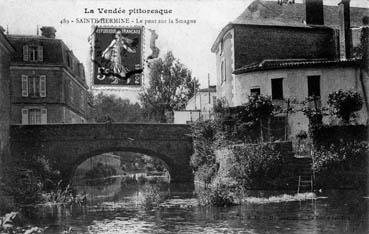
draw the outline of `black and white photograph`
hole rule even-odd
[[[314,234],[369,233],[369,0],[56,0],[0,0],[0,234],[86,234],[187,233]]]

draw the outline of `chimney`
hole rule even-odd
[[[368,71],[369,71],[369,17],[367,16],[365,16],[362,21],[363,21],[363,26],[361,32],[361,36],[362,54],[362,60],[364,68]]]
[[[41,32],[41,35],[44,37],[51,38],[55,38],[56,29],[54,27],[50,26],[44,26],[40,28]]]
[[[306,22],[307,24],[320,25],[324,25],[324,19],[323,4],[323,0],[305,0],[306,12]]]
[[[350,0],[340,0],[342,1],[338,4],[339,8],[339,20],[340,24],[339,26],[340,34],[339,32],[340,48],[340,57],[341,59],[345,59],[351,57],[352,39],[351,35],[350,22]]]

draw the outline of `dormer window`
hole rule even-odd
[[[29,61],[38,61],[38,47],[34,46],[29,46]]]
[[[23,61],[38,62],[42,62],[43,60],[43,48],[42,46],[32,45],[24,45],[23,48]]]

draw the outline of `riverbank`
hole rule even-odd
[[[198,199],[193,196],[193,190],[185,191],[186,186],[174,186],[182,190],[176,190],[170,185],[161,185],[157,191],[163,199],[158,199],[158,204],[149,208],[145,207],[143,197],[150,195],[151,191],[142,186],[122,185],[118,180],[113,190],[112,185],[98,189],[89,189],[95,193],[88,196],[99,198],[84,206],[41,206],[29,210],[25,213],[29,218],[29,224],[45,228],[45,233],[62,233],[66,230],[70,229],[72,233],[121,233],[121,229],[128,233],[222,233],[226,232],[281,233],[285,234],[294,233],[367,233],[369,199],[357,194],[356,191],[345,190],[325,191],[313,197],[307,194],[305,199],[291,199],[281,191],[272,191],[273,194],[281,194],[280,196],[272,195],[266,191],[254,191],[252,195],[246,198],[240,205],[227,207],[201,206]],[[111,190],[110,196],[104,197],[105,189]]]

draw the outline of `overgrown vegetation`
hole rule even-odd
[[[157,185],[153,184],[145,184],[144,187],[141,201],[141,205],[142,205],[147,209],[151,209],[158,206],[163,200],[164,199],[162,195],[160,193],[160,189]]]
[[[342,142],[338,144],[332,144],[328,147],[323,146],[316,149],[313,154],[313,163],[312,167],[316,174],[317,186],[328,188],[334,186],[355,188],[360,189],[360,188],[364,189],[367,187],[368,179],[367,171],[369,147],[367,142]]]
[[[328,105],[332,108],[332,112],[334,115],[342,120],[344,124],[349,124],[351,119],[355,118],[355,112],[359,111],[362,107],[363,103],[362,99],[359,93],[355,91],[349,90],[347,91],[339,90],[337,91],[332,93],[328,95]]]
[[[215,150],[226,147],[232,151],[231,164],[229,175],[235,181],[238,190],[243,190],[259,188],[283,188],[288,185],[288,180],[295,172],[286,168],[284,159],[270,143],[264,144],[265,140],[273,139],[265,129],[265,123],[269,123],[275,113],[302,111],[309,120],[309,133],[301,131],[296,137],[300,139],[313,140],[314,149],[313,168],[316,173],[318,183],[325,187],[332,183],[338,185],[356,181],[357,186],[363,186],[367,181],[365,169],[362,165],[367,165],[368,157],[368,149],[367,144],[345,139],[346,135],[339,136],[341,140],[332,144],[324,144],[331,137],[320,134],[320,140],[315,140],[317,132],[326,132],[327,127],[323,122],[323,116],[332,115],[340,119],[346,125],[356,118],[355,112],[362,108],[362,100],[360,94],[354,91],[346,91],[340,90],[329,95],[328,106],[322,105],[320,97],[313,96],[307,97],[303,103],[303,108],[295,109],[289,99],[286,110],[274,105],[269,97],[260,95],[250,96],[248,102],[238,107],[228,107],[224,100],[218,100],[215,106],[215,119],[193,124],[194,153],[191,160],[192,166],[198,179],[206,184],[210,184],[209,188],[198,195],[203,204],[220,205],[230,204],[233,193],[229,193],[230,188],[228,184],[212,184],[219,173],[219,166],[216,159]],[[241,148],[236,144],[242,144]]]
[[[302,104],[303,104],[303,107],[301,111],[305,114],[309,121],[309,127],[312,128],[315,126],[320,125],[323,123],[323,116],[326,115],[326,108],[321,106],[320,98],[316,96],[308,96],[310,97],[306,97]]]
[[[214,187],[211,187],[205,190],[199,191],[198,195],[199,203],[199,204],[204,206],[209,205],[221,207],[227,207],[232,206],[236,204],[234,194],[230,189],[228,185],[223,184],[219,184]]]
[[[281,108],[274,106],[270,97],[261,95],[252,95],[248,97],[248,102],[240,106],[232,107],[228,107],[227,103],[223,100],[218,100],[214,109],[216,117],[215,122],[218,132],[225,140],[242,143],[249,142],[261,142],[265,140],[266,131],[262,131],[266,128],[268,122],[273,115],[274,111]]]
[[[259,188],[263,188],[267,187],[272,188],[276,188],[276,184],[278,185],[280,181],[284,176],[285,172],[283,167],[285,163],[279,151],[275,149],[274,145],[270,144],[255,144],[251,145],[245,145],[242,147],[233,147],[234,159],[230,173],[232,177],[236,180],[240,188],[246,189]]]
[[[310,119],[309,133],[313,146],[313,161],[312,168],[315,173],[317,186],[326,188],[335,187],[348,187],[362,189],[367,188],[367,175],[368,149],[367,134],[363,134],[362,129],[367,127],[359,125],[348,125],[353,122],[357,116],[356,112],[362,108],[363,102],[361,96],[358,92],[350,90],[339,90],[329,94],[327,103],[329,108],[322,107],[320,103],[320,99],[316,97],[311,97],[307,98],[302,111]],[[335,117],[342,121],[343,126],[330,126],[322,123],[322,119],[324,115],[330,115]]]
[[[273,105],[270,97],[259,95],[254,95],[249,97],[249,102],[239,107],[228,107],[224,100],[218,100],[215,107],[215,119],[193,123],[192,130],[194,149],[194,153],[191,159],[191,164],[195,172],[196,178],[207,184],[211,183],[218,172],[219,166],[216,161],[215,151],[223,147],[243,143],[262,143],[266,138],[266,132],[263,132],[263,124],[269,123],[268,122],[278,108]],[[239,190],[246,189],[256,186],[265,186],[269,178],[278,178],[281,173],[281,164],[283,163],[279,154],[266,144],[251,144],[249,149],[238,150],[232,149],[236,158],[232,163],[232,170],[230,174],[236,182]],[[229,185],[220,183],[210,186],[208,190],[199,193],[200,203],[222,206],[226,206],[234,204],[234,195],[230,191]]]
[[[30,156],[20,157],[22,159],[9,163],[4,169],[6,177],[3,178],[4,187],[3,188],[4,193],[12,197],[17,204],[33,204],[39,202],[41,199],[41,191],[48,191],[52,190],[56,188],[60,179],[60,172],[52,168],[50,163],[45,157],[38,155],[28,155]]]
[[[214,148],[214,143],[216,139],[217,129],[215,121],[211,120],[201,122],[196,122],[192,127],[193,142],[194,150],[194,154],[191,158],[191,165],[196,173],[197,177],[202,181],[206,183],[210,183],[217,170],[215,159]]]

